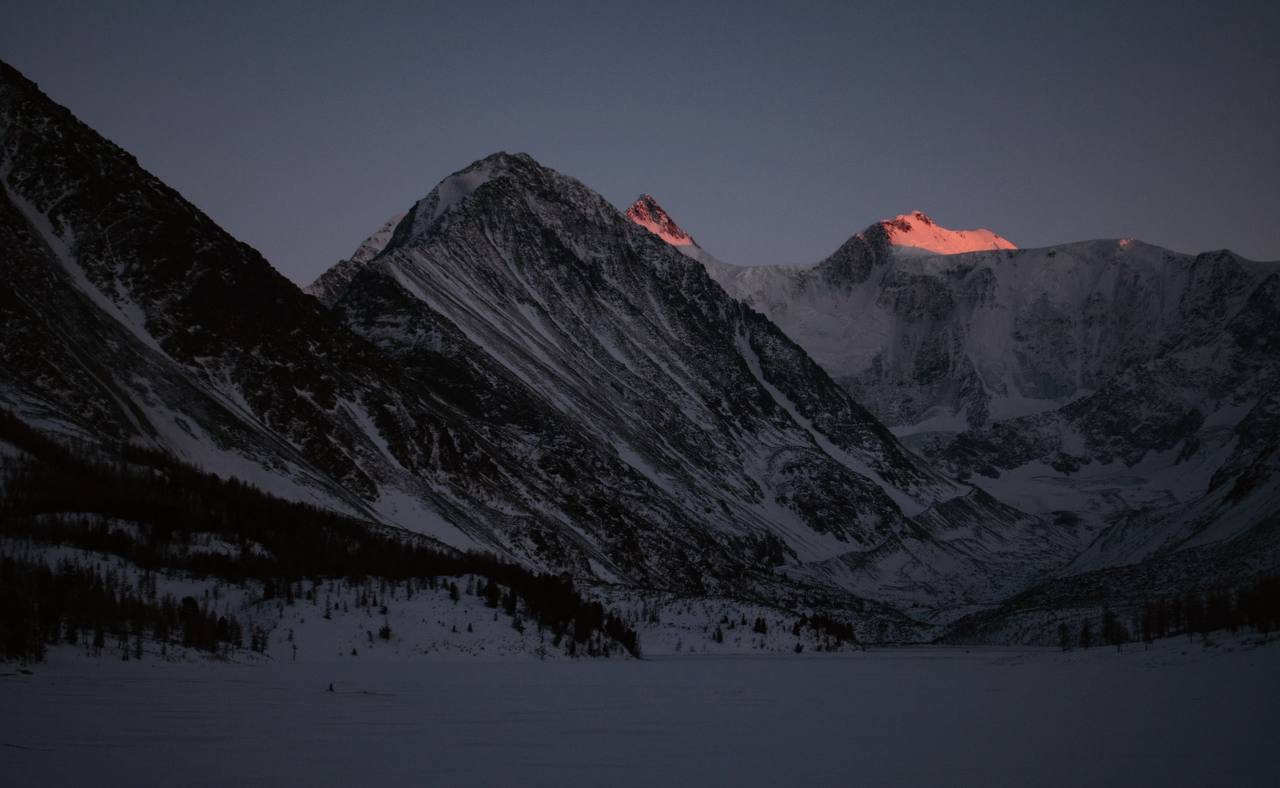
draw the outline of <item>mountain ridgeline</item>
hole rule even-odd
[[[813,268],[736,268],[717,262],[647,196],[624,214],[583,184],[520,154],[496,153],[451,175],[303,291],[11,68],[0,64],[0,248],[10,286],[0,296],[0,405],[59,445],[155,453],[311,508],[327,516],[415,534],[443,554],[486,553],[509,564],[573,579],[579,587],[733,598],[829,620],[864,639],[917,640],[940,636],[955,622],[999,638],[1041,639],[1052,618],[1015,636],[984,619],[1031,589],[1115,564],[1119,541],[1130,563],[1244,535],[1274,502],[1275,410],[1263,393],[1275,390],[1276,278],[1273,268],[1227,256],[1155,261],[1148,247],[1118,246],[1100,261],[1090,245],[1027,253],[990,231],[947,231],[919,213],[875,225]],[[997,483],[1022,466],[1132,467],[1163,451],[1216,478],[1214,495],[1106,510],[1058,503]],[[1082,293],[1080,304],[1052,302],[1057,277],[1123,280],[1113,288],[1161,305],[1149,318]],[[30,461],[12,441],[0,444],[7,465]],[[1120,426],[1138,396],[1147,421]],[[950,418],[964,422],[961,430],[924,429]],[[1125,268],[1124,254],[1142,256],[1138,275]],[[1126,378],[1121,371],[1152,364],[1151,374]]]

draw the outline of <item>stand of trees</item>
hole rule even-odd
[[[598,633],[639,657],[640,647],[634,630],[596,602],[585,601],[568,578],[537,573],[486,554],[454,552],[422,538],[306,505],[274,498],[243,482],[218,478],[160,452],[123,444],[108,452],[89,446],[73,448],[35,431],[11,413],[0,411],[0,439],[21,448],[26,457],[6,460],[0,478],[0,538],[74,547],[120,557],[144,572],[173,572],[237,584],[260,582],[264,599],[286,596],[299,579],[376,578],[397,581],[478,575],[506,588],[512,610],[517,605],[558,638],[569,634],[582,644]],[[170,603],[178,610],[176,624],[162,600],[149,600],[112,582],[98,570],[75,565],[50,567],[39,562],[6,555],[0,577],[0,640],[9,659],[41,659],[44,645],[62,642],[68,620],[80,636],[84,626],[113,633],[123,627],[153,634],[158,621],[162,632],[188,631],[185,601]],[[211,637],[201,634],[188,645],[207,650],[237,646],[244,636],[240,623],[213,621]],[[217,552],[191,549],[193,541],[213,535],[234,549]],[[251,645],[266,640],[251,632]],[[191,632],[205,632],[191,620]]]
[[[826,637],[829,648],[838,649],[846,642],[858,644],[854,627],[852,623],[834,618],[821,613],[800,617],[793,627],[793,634],[799,636],[802,628],[811,629],[817,635]]]
[[[103,570],[100,566],[65,560],[52,567],[42,561],[6,556],[0,558],[0,652],[6,660],[37,661],[43,658],[47,645],[78,644],[95,655],[114,654],[126,659],[142,657],[144,636],[157,643],[179,645],[211,653],[243,647],[245,627],[234,615],[218,614],[189,595],[179,600],[170,595],[158,596],[152,583],[132,584],[115,570]],[[265,639],[254,631],[251,644],[261,651],[265,646]]]
[[[1280,627],[1280,577],[1264,576],[1249,583],[1229,589],[1166,596],[1145,602],[1136,626],[1145,641],[1177,634],[1203,635],[1222,630],[1238,631],[1242,626],[1266,635]]]
[[[1059,643],[1064,652],[1076,644],[1084,650],[1099,644],[1120,648],[1139,638],[1146,644],[1158,639],[1185,634],[1189,639],[1198,634],[1204,637],[1213,632],[1227,630],[1236,633],[1243,627],[1265,635],[1280,628],[1280,577],[1262,576],[1239,586],[1208,591],[1190,591],[1162,596],[1146,601],[1128,625],[1111,608],[1103,608],[1097,620],[1088,619],[1082,622],[1076,635],[1065,622],[1058,625]]]

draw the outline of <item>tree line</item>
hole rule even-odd
[[[1280,628],[1280,577],[1263,576],[1235,587],[1207,591],[1189,590],[1182,593],[1164,595],[1145,601],[1127,621],[1109,607],[1104,607],[1096,618],[1085,619],[1077,629],[1063,621],[1058,627],[1059,645],[1065,651],[1077,646],[1084,649],[1099,645],[1113,646],[1119,649],[1136,640],[1149,644],[1158,639],[1179,635],[1207,637],[1212,632],[1228,630],[1234,634],[1244,627],[1265,635]]]
[[[22,449],[22,457],[7,459],[0,473],[0,538],[75,547],[122,558],[144,572],[174,572],[200,578],[217,578],[239,586],[256,581],[265,600],[285,595],[300,579],[379,578],[394,582],[474,575],[505,588],[512,601],[553,634],[585,645],[595,635],[611,640],[633,655],[641,655],[636,632],[619,617],[580,595],[570,578],[531,571],[488,554],[453,551],[421,538],[308,505],[275,498],[242,481],[223,479],[182,462],[166,453],[125,444],[108,448],[69,445],[39,433],[10,412],[0,411],[0,439]],[[9,658],[38,659],[44,654],[31,639],[47,644],[63,642],[66,620],[112,631],[118,616],[150,633],[159,619],[173,631],[187,632],[186,621],[149,608],[165,604],[126,593],[84,567],[48,566],[9,555],[0,587],[0,640],[23,644]],[[234,548],[220,552],[192,549],[194,542],[212,535]],[[237,645],[234,640],[218,640],[215,620],[215,639],[197,638],[205,650]],[[64,612],[63,630],[57,635],[46,621],[53,608]],[[225,629],[230,637],[235,629],[229,620]]]
[[[48,645],[81,645],[92,655],[116,654],[125,659],[142,659],[144,638],[164,649],[173,644],[210,653],[243,648],[246,629],[236,616],[212,610],[207,600],[201,602],[190,596],[159,595],[145,577],[135,585],[119,572],[94,564],[64,559],[52,567],[41,560],[7,555],[0,557],[0,654],[6,659],[25,662],[42,660]],[[250,632],[250,647],[257,651],[265,650],[265,633],[255,629]]]

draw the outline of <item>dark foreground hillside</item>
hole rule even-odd
[[[111,452],[68,447],[35,431],[9,413],[0,413],[0,647],[5,659],[40,660],[49,644],[83,644],[94,653],[142,653],[157,644],[216,653],[265,649],[266,624],[219,613],[209,601],[209,586],[230,586],[247,596],[248,611],[272,602],[319,605],[319,595],[336,582],[359,604],[386,612],[378,597],[438,592],[457,600],[462,587],[516,625],[544,628],[553,648],[572,655],[640,654],[636,634],[613,613],[579,595],[571,580],[533,572],[490,556],[454,551],[420,536],[362,522],[302,504],[279,500],[236,480],[222,480],[160,453],[123,445]],[[159,590],[175,577],[205,593],[178,595]],[[393,633],[379,627],[379,638],[390,639]]]

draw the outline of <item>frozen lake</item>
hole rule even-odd
[[[0,780],[6,786],[167,785],[852,785],[1066,785],[1071,784],[1274,785],[1276,736],[1280,731],[1280,647],[1205,651],[1182,641],[1120,655],[1104,650],[1063,655],[1050,651],[905,648],[825,658],[672,657],[636,662],[441,661],[263,665],[175,664],[57,659],[28,676],[0,668]]]

